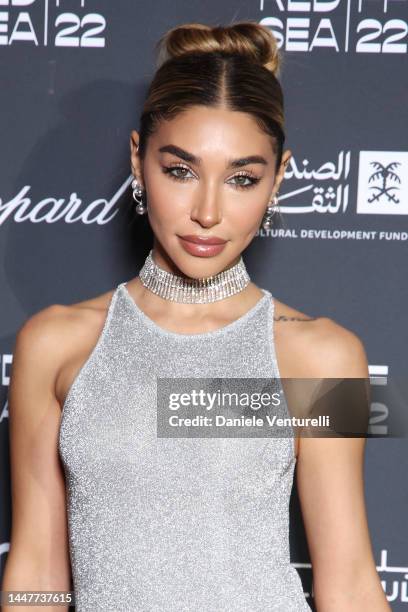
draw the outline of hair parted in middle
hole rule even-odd
[[[193,105],[201,105],[212,107],[221,107],[236,111],[245,112],[253,116],[260,128],[271,137],[271,144],[276,157],[276,171],[280,166],[285,138],[284,125],[284,101],[282,89],[278,79],[282,58],[276,39],[268,28],[252,21],[243,21],[227,26],[210,26],[198,23],[187,23],[171,29],[160,38],[156,46],[157,56],[157,69],[149,88],[140,119],[139,155],[143,160],[146,150],[148,138],[163,120],[169,120]]]

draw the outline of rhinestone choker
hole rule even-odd
[[[210,277],[196,279],[188,277],[184,277],[167,271],[158,266],[153,259],[151,249],[139,273],[139,277],[143,285],[162,298],[181,303],[208,303],[217,301],[233,295],[244,289],[250,281],[242,256],[238,262],[230,268]]]

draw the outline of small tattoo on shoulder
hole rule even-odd
[[[318,317],[303,318],[294,316],[293,317],[289,317],[285,315],[280,315],[277,317],[273,317],[275,322],[276,321],[297,321],[308,322],[317,320]]]

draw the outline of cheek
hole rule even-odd
[[[224,208],[224,218],[239,231],[244,232],[249,232],[257,228],[266,209],[267,195],[262,196],[261,191],[255,191],[236,195],[230,197]]]
[[[149,191],[148,205],[149,215],[154,224],[168,227],[172,226],[179,219],[188,216],[190,208],[188,202],[184,203],[181,198],[173,197],[171,192],[167,189],[160,189],[156,184],[155,188]]]
[[[175,219],[179,215],[188,211],[191,205],[191,192],[184,188],[167,176],[160,169],[151,173],[145,173],[145,179],[148,186],[148,203],[150,210],[150,215],[155,218],[168,222]]]

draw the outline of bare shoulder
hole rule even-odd
[[[49,348],[63,339],[77,333],[86,332],[89,326],[97,325],[98,321],[106,311],[110,301],[113,291],[113,290],[90,299],[68,305],[58,304],[52,304],[37,312],[27,319],[18,331],[18,338],[33,346],[33,348],[42,349]]]
[[[366,352],[363,342],[355,332],[341,325],[331,318],[325,317],[315,317],[295,309],[275,298],[274,326],[277,355],[282,377],[317,378],[365,378],[369,376]]]
[[[47,368],[48,372],[50,385],[55,389],[57,398],[62,402],[66,391],[70,384],[70,373],[82,365],[81,360],[91,351],[101,332],[107,315],[107,311],[114,291],[114,289],[86,300],[66,305],[62,304],[52,304],[39,311],[26,320],[18,332],[16,339],[15,354],[18,360],[24,359],[30,364],[41,363],[43,368]]]

